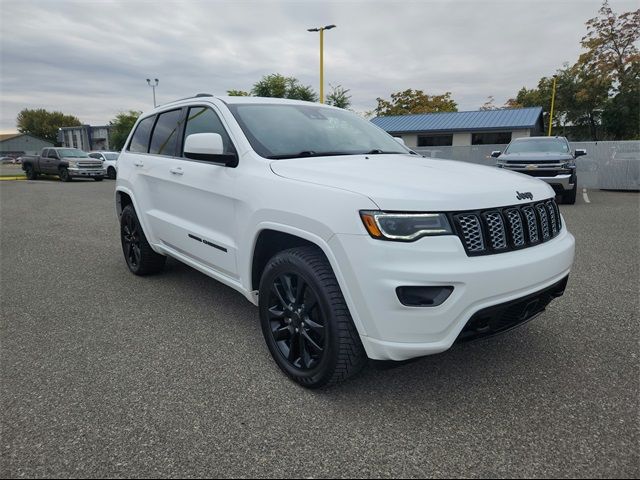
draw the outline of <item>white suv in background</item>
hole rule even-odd
[[[119,158],[115,201],[121,227],[121,243],[128,268],[137,275],[159,273],[169,255],[237,290],[258,307],[262,330],[273,359],[286,374],[305,387],[318,387],[346,379],[366,364],[366,359],[401,360],[446,351],[453,343],[499,333],[521,324],[542,312],[552,299],[563,294],[574,257],[574,239],[564,225],[551,188],[540,180],[507,171],[459,162],[424,158],[411,152],[378,127],[348,111],[312,103],[269,98],[199,96],[157,107],[139,118]]]
[[[116,179],[117,173],[117,163],[119,152],[103,151],[93,151],[89,153],[90,157],[102,160],[104,168],[105,169],[107,178],[112,179]]]

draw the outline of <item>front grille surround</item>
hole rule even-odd
[[[556,202],[552,199],[542,201],[484,210],[450,213],[451,224],[455,226],[455,232],[460,239],[468,256],[474,256],[496,254],[531,247],[548,241],[557,236],[562,228],[561,216]]]

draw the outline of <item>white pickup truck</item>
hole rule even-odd
[[[270,98],[220,97],[203,94],[156,108],[140,117],[119,158],[115,200],[127,268],[139,276],[160,272],[169,255],[233,288],[257,306],[266,343],[279,368],[298,383],[311,389],[344,380],[359,371],[367,359],[398,360],[443,352],[457,342],[504,332],[540,314],[553,298],[563,295],[574,256],[574,239],[565,226],[549,185],[532,177],[504,170],[418,156],[379,128],[356,115],[340,109],[311,103]]]

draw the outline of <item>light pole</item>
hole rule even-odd
[[[556,90],[556,85],[557,75],[553,75],[553,81],[552,94],[551,105],[549,121],[548,134],[548,136],[551,136],[552,130],[552,123],[554,111],[555,96]]]
[[[153,83],[152,84],[151,79],[147,78],[146,80],[149,86],[152,87],[153,91],[153,97],[154,109],[156,106],[156,100],[155,89],[158,85],[159,84],[159,80],[156,78],[155,78]]]
[[[319,94],[320,99],[320,103],[324,103],[324,87],[323,56],[323,44],[324,30],[329,30],[336,27],[336,25],[328,25],[323,27],[313,28],[308,29],[309,32],[320,32],[320,96]]]

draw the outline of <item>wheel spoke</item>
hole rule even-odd
[[[291,364],[295,364],[295,362],[298,357],[298,349],[299,337],[296,335],[292,335],[289,344],[288,360]]]
[[[304,301],[304,297],[306,289],[306,283],[301,276],[298,276],[297,279],[295,297],[295,302],[299,304],[303,303]]]
[[[304,341],[300,343],[305,343],[309,346],[311,350],[315,355],[319,355],[322,354],[323,350],[310,336],[308,333],[303,331],[302,334]]]
[[[271,318],[280,318],[284,317],[284,310],[280,309],[278,309],[278,305],[276,305],[269,308],[269,312],[271,316]]]
[[[301,331],[298,336],[298,343],[300,362],[302,368],[308,368],[309,364],[310,357],[307,351],[306,347],[306,343],[304,340],[303,332]]]
[[[285,301],[284,297],[280,290],[279,286],[277,282],[274,282],[272,286],[272,291],[276,296],[281,305],[285,310],[288,306],[289,304],[290,303]]]
[[[324,334],[324,329],[325,327],[316,322],[309,317],[304,318],[305,325],[309,326],[311,330],[315,333],[321,336],[325,335]]]
[[[292,303],[296,301],[296,297],[292,286],[292,275],[287,274],[280,277],[284,279],[283,285],[287,299],[288,299],[289,303]]]
[[[273,335],[275,340],[278,341],[282,341],[289,340],[291,337],[291,332],[289,327],[285,326],[286,327],[282,327],[275,329],[277,330],[273,330]]]

